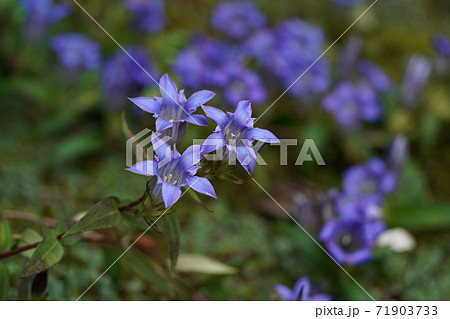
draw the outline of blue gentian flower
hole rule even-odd
[[[60,64],[65,68],[74,69],[79,69],[83,68],[88,69],[97,69],[100,65],[100,49],[98,43],[80,34],[74,33],[67,33],[65,34],[60,34],[54,37],[53,38],[51,44],[52,49],[57,53]]]
[[[352,220],[368,221],[369,220],[376,220],[381,218],[382,212],[381,206],[383,201],[382,195],[377,193],[373,193],[362,195],[347,193],[343,192],[336,197],[335,202],[335,206],[334,208],[340,219],[345,221]]]
[[[107,60],[103,67],[102,82],[103,93],[108,103],[108,106],[117,107],[127,96],[137,94],[144,86],[156,85],[152,79],[123,51],[119,50],[116,54]],[[159,77],[156,71],[156,67],[151,58],[143,48],[139,47],[126,47],[125,49],[154,79]]]
[[[319,239],[324,242],[327,249],[334,259],[341,264],[357,265],[369,261],[372,257],[372,250],[375,245],[378,235],[386,229],[384,223],[377,219],[365,221],[357,220],[330,219],[323,226],[319,234]]]
[[[155,153],[154,160],[146,160],[138,163],[125,170],[142,175],[156,177],[155,182],[153,185],[152,193],[158,201],[163,202],[166,208],[172,206],[179,198],[181,194],[181,187],[188,186],[200,193],[216,198],[215,190],[207,178],[195,176],[195,175],[200,166],[196,165],[201,160],[200,148],[196,146],[190,146],[182,155],[177,151],[175,147],[171,150],[170,146],[153,132],[152,139],[153,149]]]
[[[413,108],[417,106],[420,100],[419,98],[422,90],[428,80],[431,73],[432,66],[430,61],[426,57],[420,56],[415,55],[410,58],[405,69],[402,82],[401,90],[403,103],[409,108]]]
[[[342,7],[351,7],[363,2],[368,1],[366,0],[330,0],[337,5],[341,6]]]
[[[214,10],[211,17],[211,24],[214,29],[221,31],[233,38],[240,39],[246,36],[251,32],[261,27],[265,24],[265,17],[261,11],[250,1],[231,1],[229,2],[222,2],[217,5]]]
[[[279,141],[274,134],[267,130],[253,127],[254,118],[250,117],[252,113],[250,101],[245,100],[238,103],[234,113],[227,112],[226,114],[222,111],[216,108],[208,106],[201,106],[208,118],[215,122],[217,126],[214,132],[205,141],[202,148],[202,154],[214,151],[224,146],[229,154],[236,154],[237,160],[250,175],[254,168],[256,161],[256,155],[251,143],[257,140],[269,143],[278,143]]]
[[[70,11],[69,5],[65,3],[54,4],[52,0],[21,0],[20,2],[25,11],[27,19],[27,31],[30,38],[35,40],[39,38],[45,30],[47,26],[52,24],[67,16]]]
[[[353,127],[358,125],[361,120],[369,122],[373,122],[379,120],[382,114],[381,106],[379,103],[377,95],[373,88],[366,84],[362,83],[358,85],[355,85],[349,82],[341,82],[336,86],[334,90],[325,97],[322,102],[323,108],[327,111],[332,113],[339,125]]]
[[[384,71],[375,64],[371,62],[366,60],[362,60],[357,63],[357,67],[359,72],[372,87],[378,91],[384,91],[389,90],[392,86],[391,80]]]
[[[303,277],[298,280],[292,289],[283,285],[279,284],[275,285],[274,289],[275,289],[279,296],[285,301],[330,301],[331,297],[327,295],[323,294],[317,294],[311,295],[311,291],[310,282],[307,277]]]
[[[205,126],[209,123],[203,115],[191,114],[196,111],[198,107],[209,101],[215,96],[214,92],[206,90],[199,91],[195,93],[187,100],[183,90],[179,91],[174,83],[166,73],[160,80],[160,90],[162,97],[156,97],[150,98],[146,97],[128,98],[135,104],[144,111],[153,114],[156,119],[156,131],[160,132],[172,128],[170,137],[174,139],[173,144],[181,138],[178,133],[181,124],[186,122],[197,125]]]
[[[164,12],[165,6],[165,2],[162,0],[125,0],[124,3],[125,8],[130,11],[134,23],[138,29],[144,32],[153,32],[161,30],[164,26],[165,22],[165,16]]]

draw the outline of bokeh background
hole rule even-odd
[[[316,238],[325,215],[332,209],[323,198],[330,188],[341,189],[343,173],[351,167],[377,157],[398,162],[396,190],[384,198],[381,218],[388,229],[403,228],[414,242],[404,250],[391,247],[405,238],[392,238],[389,247],[371,247],[372,261],[345,267],[377,300],[450,300],[450,183],[450,130],[450,42],[450,0],[379,0],[256,125],[273,131],[277,137],[299,139],[299,145],[288,147],[288,165],[279,165],[280,147],[269,146],[260,151],[268,166],[257,166],[252,176]],[[0,205],[11,226],[15,248],[40,240],[47,229],[69,222],[105,196],[118,196],[123,205],[141,196],[147,179],[125,171],[125,140],[123,116],[133,132],[155,127],[153,118],[133,105],[126,97],[160,95],[157,85],[72,1],[31,0],[25,1],[0,0]],[[188,0],[80,1],[79,3],[157,80],[166,73],[189,94],[201,89],[210,89],[218,94],[209,104],[230,112],[239,100],[250,99],[257,117],[373,2],[342,0],[250,1],[250,7],[218,11],[219,1]],[[292,287],[299,278],[308,276],[315,289],[337,300],[364,300],[368,298],[239,167],[233,172],[245,182],[239,185],[226,180],[212,180],[218,199],[201,198],[212,214],[186,195],[175,205],[181,226],[180,268],[174,278],[168,270],[166,237],[151,230],[83,296],[85,300],[280,300],[273,286],[280,284]],[[120,226],[90,236],[64,240],[65,254],[62,261],[50,269],[43,283],[33,278],[16,279],[31,252],[0,260],[7,269],[7,275],[2,275],[0,298],[11,300],[47,299],[52,300],[75,300],[124,250],[148,225],[125,220]],[[304,139],[313,139],[327,166],[306,161],[302,166],[294,165]],[[206,138],[215,126],[191,127],[179,145],[182,150],[195,138]],[[407,142],[407,149],[391,142],[396,136]],[[357,113],[362,104],[368,107],[370,115]]]

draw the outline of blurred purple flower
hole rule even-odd
[[[123,100],[128,96],[137,94],[143,87],[156,84],[126,53],[120,50],[117,53],[107,60],[103,67],[102,83],[103,93],[109,106],[114,108],[122,104]],[[158,77],[154,63],[144,49],[140,47],[126,47],[125,49],[154,79]]]
[[[368,84],[363,84],[355,85],[349,82],[340,82],[332,92],[325,96],[322,102],[323,108],[327,111],[332,113],[337,121],[340,125],[354,127],[358,125],[361,120],[369,122],[373,122],[379,120],[382,114],[382,110],[375,91]]]
[[[240,39],[246,36],[253,31],[261,27],[265,24],[265,17],[261,11],[257,8],[253,2],[249,1],[231,1],[219,3],[212,12],[211,20],[211,24],[214,29],[221,31],[233,38]]]
[[[196,89],[205,86],[224,87],[229,81],[229,70],[235,68],[239,63],[236,52],[234,48],[220,41],[204,37],[196,37],[193,41],[192,45],[180,52],[174,63],[174,71],[180,76],[181,80],[187,87]]]
[[[28,37],[32,40],[37,40],[43,33],[48,26],[58,21],[68,15],[70,11],[69,5],[65,3],[54,4],[52,0],[21,0],[20,2],[22,6],[25,11],[27,20],[26,23],[27,33]]]
[[[202,115],[196,114],[192,114],[200,106],[212,99],[216,93],[206,90],[199,91],[193,94],[187,99],[182,89],[179,92],[174,82],[165,73],[160,80],[160,90],[162,97],[156,97],[150,98],[146,97],[128,98],[135,104],[144,111],[153,114],[156,119],[156,131],[165,133],[164,135],[175,139],[171,142],[175,143],[181,138],[179,129],[181,124],[185,122],[206,127],[208,123],[207,119]],[[170,127],[171,131],[167,131]]]
[[[163,201],[166,208],[174,204],[181,196],[181,187],[188,186],[194,190],[203,194],[216,198],[215,190],[207,178],[194,176],[200,167],[196,165],[201,159],[199,147],[191,146],[181,155],[174,146],[172,151],[169,145],[162,139],[157,136],[153,132],[152,137],[153,148],[155,153],[154,160],[145,160],[134,165],[126,170],[138,174],[148,176],[155,176],[157,180],[153,184],[152,192],[158,201]]]
[[[394,172],[397,177],[401,176],[405,165],[408,159],[409,153],[409,142],[407,137],[402,134],[398,134],[391,140],[386,150],[385,159],[387,167],[390,171]]]
[[[125,8],[131,12],[132,18],[134,23],[138,29],[144,32],[154,32],[160,30],[164,27],[165,21],[165,16],[164,12],[165,8],[165,2],[162,0],[125,0],[124,3]]]
[[[343,189],[345,193],[358,196],[376,194],[384,195],[392,193],[396,187],[396,177],[393,172],[389,171],[384,161],[377,158],[373,158],[366,163],[361,165],[355,165],[346,170],[343,179]]]
[[[359,220],[352,220],[330,219],[323,226],[319,234],[319,239],[324,242],[327,249],[334,259],[341,264],[357,265],[369,261],[372,257],[372,250],[376,242],[378,235],[385,230],[385,226],[383,222],[376,220],[363,221]]]
[[[446,35],[439,34],[434,37],[434,47],[437,52],[447,57],[450,57],[450,38],[445,36]]]
[[[246,68],[239,59],[237,48],[231,46],[223,42],[203,37],[196,37],[194,41],[193,45],[183,50],[178,56],[174,64],[174,71],[180,76],[181,80],[187,87],[195,89],[203,87],[217,87],[224,90],[224,96],[227,102],[236,105],[239,100],[247,99],[256,104],[264,102],[266,98],[266,91],[258,74]]]
[[[250,117],[252,113],[250,101],[240,101],[238,104],[234,113],[227,112],[226,114],[222,111],[216,108],[208,106],[201,106],[208,118],[215,122],[217,126],[214,132],[205,141],[202,147],[202,154],[211,152],[226,146],[226,151],[230,154],[236,154],[237,160],[250,175],[254,168],[256,161],[256,155],[251,143],[256,140],[271,143],[277,143],[279,142],[273,133],[267,130],[253,127],[254,118]]]
[[[362,44],[362,39],[358,36],[352,35],[344,44],[344,46],[340,54],[338,62],[339,68],[339,77],[342,79],[348,79],[354,74],[359,57],[361,52]]]
[[[246,99],[250,100],[253,104],[260,104],[264,102],[267,98],[267,94],[262,82],[258,74],[245,68],[241,66],[237,66],[230,70],[229,69],[230,75],[229,83],[225,86],[224,91],[224,95],[227,102],[235,106],[239,101]]]
[[[330,301],[331,297],[327,295],[323,294],[317,294],[311,295],[310,281],[307,277],[303,277],[298,280],[295,285],[293,289],[291,289],[283,285],[279,284],[275,285],[274,289],[275,289],[279,296],[285,301]]]
[[[73,69],[95,69],[99,68],[101,62],[100,59],[100,49],[98,43],[80,34],[74,33],[68,33],[64,34],[60,34],[54,37],[53,38],[51,44],[52,49],[57,53],[60,64],[66,68]]]
[[[363,2],[368,1],[366,0],[330,0],[334,3],[340,6],[345,7],[351,7]]]
[[[384,91],[389,90],[392,86],[391,80],[384,71],[375,64],[367,60],[363,60],[358,62],[357,67],[359,72],[372,87],[378,91]]]
[[[432,66],[429,60],[422,56],[415,55],[410,58],[408,62],[404,73],[402,82],[401,91],[404,105],[409,108],[413,108],[417,106],[420,100],[419,97],[423,88],[427,82],[429,78],[431,71]]]
[[[294,19],[280,22],[276,27],[272,36],[271,47],[267,53],[266,67],[281,80],[283,84],[286,88],[292,85],[297,78],[307,70],[321,54],[324,38],[322,30],[316,27],[312,26],[300,19]],[[321,59],[305,73],[297,83],[290,89],[289,94],[296,96],[305,96],[314,93],[322,93],[329,87],[329,67],[328,63],[325,59]],[[262,44],[268,45],[270,43],[268,39],[267,42]]]

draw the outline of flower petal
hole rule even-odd
[[[253,148],[245,146],[237,146],[236,149],[237,158],[239,162],[248,173],[250,175],[251,175],[255,166],[256,160],[256,155],[253,149]]]
[[[165,160],[165,162],[170,161],[172,152],[171,151],[170,146],[161,138],[154,133],[152,135],[152,142],[153,150],[158,157],[158,163],[162,161],[163,160]]]
[[[201,147],[201,153],[202,155],[206,153],[212,152],[216,150],[225,145],[225,141],[221,132],[217,132],[210,135],[203,143]]]
[[[212,185],[208,179],[201,177],[193,176],[189,178],[188,179],[188,185],[193,189],[196,191],[214,198],[216,198],[216,195],[214,189]]]
[[[166,73],[161,78],[159,83],[160,85],[160,91],[164,99],[168,101],[177,101],[178,94],[178,90],[175,84],[169,77]]]
[[[245,101],[240,101],[237,106],[233,116],[233,121],[238,124],[244,126],[251,117],[252,112],[251,107],[251,102],[247,100],[243,100]]]
[[[198,114],[192,114],[186,117],[185,121],[190,123],[193,124],[201,126],[207,126],[208,124],[207,118],[202,115]]]
[[[265,129],[256,128],[252,128],[249,132],[249,136],[253,137],[254,139],[268,143],[279,143],[279,141],[277,137],[271,132]]]
[[[139,162],[134,165],[131,167],[125,169],[127,170],[134,173],[147,176],[157,175],[157,163],[151,160],[144,160],[146,161]]]
[[[181,191],[179,187],[169,183],[165,182],[163,182],[162,187],[162,195],[164,203],[166,208],[168,208],[174,204],[180,197],[181,193]]]
[[[201,145],[192,145],[186,149],[181,156],[178,166],[184,171],[185,171],[190,168],[197,164],[200,161],[201,157]]]
[[[160,111],[161,107],[160,105],[155,99],[146,97],[138,97],[134,98],[127,98],[145,112],[158,114]]]
[[[275,290],[280,297],[285,301],[294,301],[295,299],[293,296],[293,292],[287,287],[283,285],[279,284],[276,284],[274,287]]]
[[[216,95],[214,92],[206,90],[202,90],[195,93],[188,99],[185,105],[186,111],[191,112],[195,111],[197,108],[210,100]]]
[[[226,125],[228,121],[225,113],[222,111],[216,108],[209,106],[202,106],[203,111],[205,112],[206,116],[217,124],[223,129]]]
[[[161,132],[163,130],[173,126],[173,123],[165,120],[161,118],[157,118],[156,123],[156,130],[157,132]]]

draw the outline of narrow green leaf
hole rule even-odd
[[[213,213],[213,211],[206,206],[199,197],[195,191],[194,192],[192,188],[189,188],[187,192],[194,201],[201,207],[207,211]]]
[[[172,273],[174,273],[176,268],[180,247],[180,227],[177,214],[172,212],[172,214],[163,216],[162,223],[163,233],[165,234],[167,241],[169,253],[170,267]]]
[[[32,276],[42,272],[57,263],[62,259],[63,255],[63,248],[59,241],[58,241],[56,232],[53,230],[49,230],[46,234],[42,242],[38,246],[33,254],[30,259],[25,266],[22,272],[19,276],[20,279]]]
[[[185,255],[180,255],[176,269],[181,272],[187,272],[208,274],[221,275],[232,274],[236,273],[236,268],[232,267],[203,255],[195,254],[183,254]]]
[[[235,175],[230,173],[226,173],[221,176],[222,179],[226,180],[235,184],[243,184],[244,182],[244,180],[239,177]]]
[[[0,300],[5,300],[9,289],[10,283],[9,278],[9,274],[8,270],[7,265],[1,262],[0,263]]]
[[[134,135],[132,131],[130,129],[128,123],[126,119],[126,115],[125,111],[122,111],[121,116],[122,128],[124,136],[125,134],[126,139],[129,139],[133,137]]]
[[[12,239],[11,230],[7,219],[3,215],[3,214],[0,208],[0,253],[5,252],[10,250],[12,245]]]
[[[444,203],[433,203],[435,204],[423,205],[425,204],[406,207],[391,208],[386,217],[386,221],[390,227],[402,227],[410,230],[417,231],[425,230],[450,229],[450,204]]]
[[[115,226],[121,222],[122,217],[118,209],[119,203],[119,199],[116,197],[107,197],[96,204],[72,227],[64,234],[63,238],[86,231],[107,228]]]

